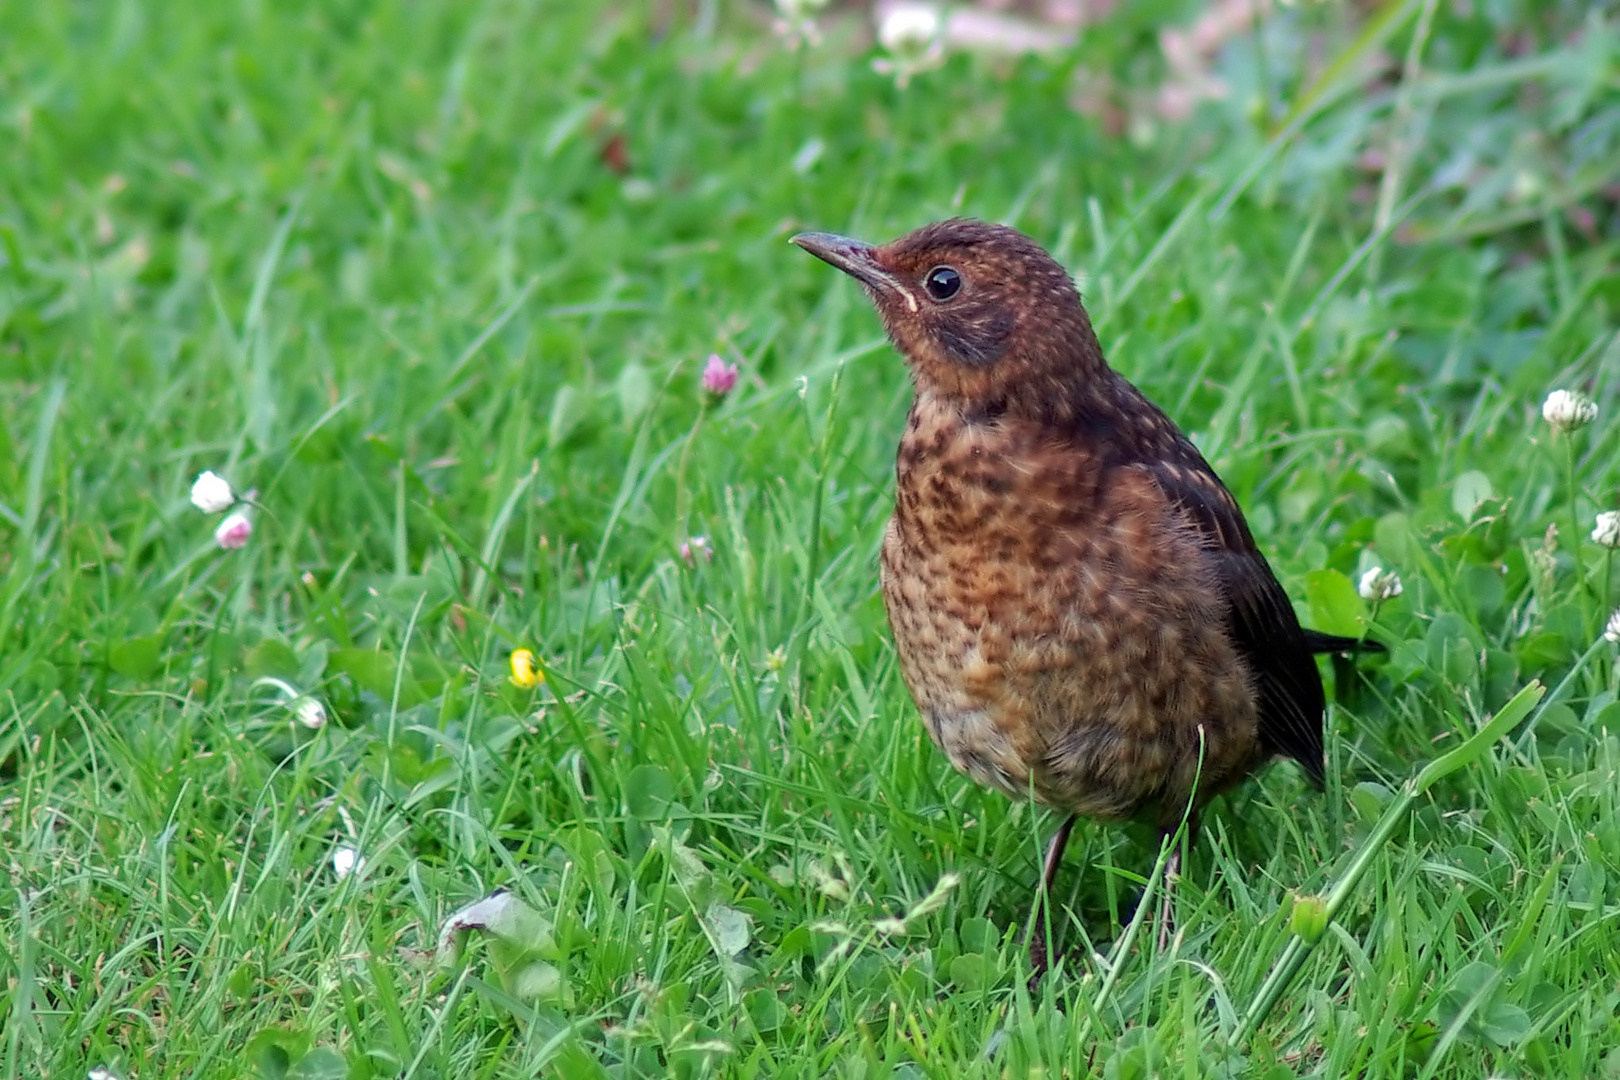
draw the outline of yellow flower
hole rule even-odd
[[[537,666],[535,654],[529,649],[517,649],[510,654],[510,682],[518,688],[527,690],[535,687],[545,681],[544,672]]]

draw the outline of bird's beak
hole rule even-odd
[[[877,249],[871,245],[842,235],[820,232],[806,232],[791,237],[790,241],[818,258],[855,278],[875,293],[896,295],[902,298],[913,312],[919,309],[914,295],[893,276],[881,267],[877,259]]]

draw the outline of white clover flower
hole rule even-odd
[[[1611,615],[1606,625],[1603,636],[1608,641],[1615,644],[1620,644],[1620,609],[1616,609]]]
[[[1595,525],[1590,538],[1597,544],[1610,548],[1620,548],[1620,511],[1608,511],[1597,514]]]
[[[1550,392],[1542,407],[1542,416],[1555,430],[1566,433],[1576,430],[1592,422],[1597,416],[1597,407],[1594,401],[1580,392],[1560,389]]]
[[[305,695],[295,699],[291,705],[296,721],[306,727],[312,729],[317,729],[323,726],[327,720],[327,714],[323,704],[320,700],[312,696]]]
[[[1365,572],[1360,579],[1358,586],[1358,593],[1362,599],[1374,602],[1390,599],[1401,594],[1404,590],[1399,575],[1394,571],[1375,566]]]
[[[246,514],[238,512],[230,515],[221,521],[214,534],[216,542],[223,549],[232,550],[245,546],[251,537],[253,529],[252,522]]]
[[[366,863],[364,856],[355,848],[347,845],[340,845],[334,849],[331,859],[333,871],[337,878],[341,880],[364,870]]]
[[[706,536],[699,535],[682,542],[679,546],[679,555],[688,567],[694,567],[699,558],[706,562],[711,562],[713,558],[713,550]]]
[[[938,41],[942,25],[939,10],[930,3],[903,3],[895,6],[884,16],[878,29],[879,40],[885,50],[899,58],[912,58],[925,52]]]
[[[229,482],[209,469],[198,475],[192,487],[190,497],[191,503],[204,513],[215,513],[226,509],[235,502],[235,496]]]
[[[776,8],[781,17],[774,25],[774,30],[784,41],[788,48],[796,49],[802,45],[816,46],[820,41],[820,33],[815,18],[830,0],[776,0]]]
[[[897,86],[904,88],[913,76],[941,65],[944,61],[944,20],[939,8],[930,3],[902,3],[892,6],[882,18],[878,27],[878,41],[890,56],[873,61],[874,70],[895,77]]]

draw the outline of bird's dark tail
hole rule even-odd
[[[1385,646],[1377,641],[1333,635],[1304,628],[1303,633],[1308,650],[1315,654],[1363,652],[1385,652]]]

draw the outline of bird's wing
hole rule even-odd
[[[1323,715],[1325,706],[1320,674],[1287,594],[1256,545],[1234,498],[1191,443],[1179,438],[1174,452],[1135,463],[1148,472],[1170,504],[1195,526],[1231,604],[1229,622],[1233,640],[1257,677],[1261,702],[1259,725],[1261,739],[1273,749],[1298,761],[1312,783],[1319,788],[1323,781]]]

